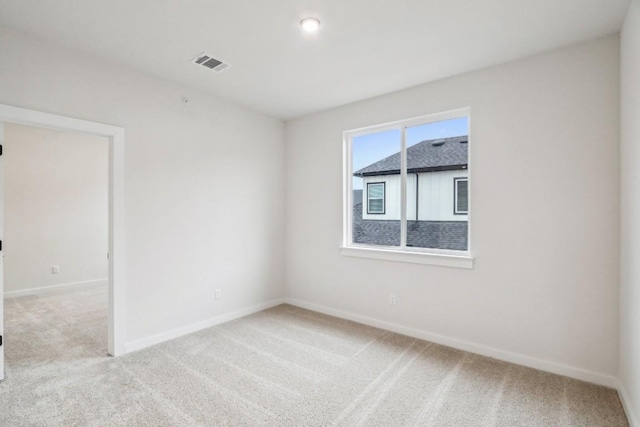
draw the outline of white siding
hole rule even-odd
[[[468,170],[454,170],[419,174],[419,181],[418,188],[420,195],[419,199],[418,214],[419,220],[427,221],[467,221],[467,215],[454,215],[454,178],[463,177],[468,177]]]
[[[416,186],[417,174],[407,174],[407,218],[409,220],[416,220]]]
[[[419,193],[418,208],[418,215],[420,221],[467,221],[467,215],[454,215],[454,178],[468,177],[468,170],[434,172],[418,174],[418,189]],[[363,219],[370,220],[401,220],[400,208],[401,198],[401,184],[400,175],[385,175],[377,176],[363,177]],[[385,182],[385,214],[367,214],[367,183]],[[416,220],[416,174],[407,174],[407,220]]]

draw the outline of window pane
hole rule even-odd
[[[370,199],[369,202],[369,213],[384,213],[384,204],[382,199]]]
[[[453,250],[468,250],[467,182],[459,179],[468,177],[468,118],[459,118],[406,128],[407,160],[407,246]]]
[[[368,186],[369,194],[369,198],[375,198],[382,199],[384,196],[384,185],[382,184],[369,184]]]
[[[401,198],[400,179],[400,159],[401,133],[398,129],[390,131],[379,132],[353,138],[352,143],[353,200],[352,237],[353,243],[387,246],[400,246],[401,221],[400,202]]]
[[[457,206],[456,213],[468,213],[468,184],[467,180],[457,180]]]

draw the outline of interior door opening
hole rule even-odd
[[[108,246],[108,139],[102,136],[45,129],[5,122],[4,127],[3,161],[4,273],[6,372],[21,368],[23,377],[33,366],[51,363],[74,363],[79,360],[108,356],[108,289],[109,285]]]
[[[107,199],[106,206],[106,244],[102,243],[101,255],[102,263],[106,262],[106,277],[74,281],[70,279],[73,268],[66,262],[53,262],[50,256],[47,262],[47,280],[52,276],[62,278],[62,274],[69,274],[69,280],[55,283],[43,279],[43,284],[34,284],[38,280],[32,280],[32,288],[28,288],[30,293],[36,291],[48,295],[55,294],[63,289],[41,289],[49,286],[64,285],[59,288],[83,288],[88,292],[90,287],[102,288],[106,296],[107,340],[102,339],[102,354],[107,353],[112,356],[117,356],[125,353],[125,308],[124,227],[124,129],[120,127],[0,104],[0,145],[4,143],[5,127],[13,125],[31,127],[41,131],[54,131],[69,132],[74,135],[81,134],[101,140],[106,148]],[[5,326],[4,319],[6,301],[4,297],[0,306],[0,336],[4,337],[0,344],[0,379],[4,379],[5,369],[5,355],[11,343],[4,339]],[[7,158],[5,149],[5,156],[0,155],[0,239],[7,248],[6,229],[3,229],[5,210],[3,204],[4,198],[2,193],[4,188],[3,178]],[[16,288],[15,281],[11,283],[9,289],[5,289],[3,265],[4,256],[8,254],[4,251],[0,260],[0,296],[7,291],[17,295],[23,290]],[[53,191],[53,201],[57,198],[64,199],[72,203],[75,192]],[[54,352],[58,349],[70,350],[78,355],[82,346],[75,347],[66,342],[61,347],[50,346],[49,350]],[[86,294],[77,305],[89,309],[92,297]],[[45,253],[52,248],[42,240],[37,243],[43,247]],[[82,323],[82,315],[75,319],[67,319],[68,323]],[[26,222],[34,221],[33,217],[27,215],[19,220]],[[87,271],[92,269],[87,264],[78,263]],[[41,159],[39,164],[42,168],[46,167],[46,161]],[[63,228],[63,236],[73,233]],[[77,243],[72,240],[65,245],[72,246]],[[19,197],[21,192],[16,190],[14,197]],[[33,268],[41,272],[43,267]],[[38,171],[37,165],[32,171]]]

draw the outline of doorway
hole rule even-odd
[[[3,205],[4,215],[4,274],[6,371],[21,377],[29,370],[47,365],[72,365],[81,360],[107,356],[108,248],[108,141],[105,137],[86,134],[65,132],[4,122],[3,166],[4,198]]]
[[[124,166],[124,129],[117,127],[98,123],[0,104],[0,143],[4,138],[2,122],[45,129],[88,134],[105,138],[108,146],[108,207],[107,223],[108,227],[107,244],[107,270],[108,276],[106,290],[108,296],[107,319],[108,340],[107,345],[108,354],[115,356],[124,354],[125,309],[124,266],[124,195],[123,190]],[[7,344],[6,341],[0,344],[0,379],[4,379],[4,348]],[[0,260],[0,292],[4,294],[4,278],[2,257]],[[4,315],[4,298],[0,308],[0,335],[4,334],[4,326],[2,322]],[[0,186],[4,188],[2,181],[4,159],[0,156]],[[0,240],[5,239],[6,234],[0,226]],[[0,211],[4,214],[3,202],[0,197]]]

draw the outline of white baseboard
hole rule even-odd
[[[627,417],[630,427],[640,427],[640,419],[636,413],[635,409],[632,405],[632,401],[630,397],[624,384],[620,381],[617,388],[619,397]]]
[[[242,317],[273,307],[285,302],[281,299],[277,299],[221,315],[198,322],[189,325],[174,329],[130,342],[125,344],[125,353],[129,353],[176,338]]]
[[[429,332],[408,327],[401,325],[343,311],[294,299],[285,299],[285,303],[318,312],[356,322],[427,341],[501,360],[524,366],[533,368],[616,389],[619,383],[616,377],[569,366],[562,364],[494,348]]]
[[[56,285],[38,287],[20,290],[4,292],[4,298],[12,298],[33,295],[41,295],[61,292],[62,291],[70,291],[101,284],[108,285],[108,278],[104,278],[102,279],[96,279],[92,280],[68,283]]]

